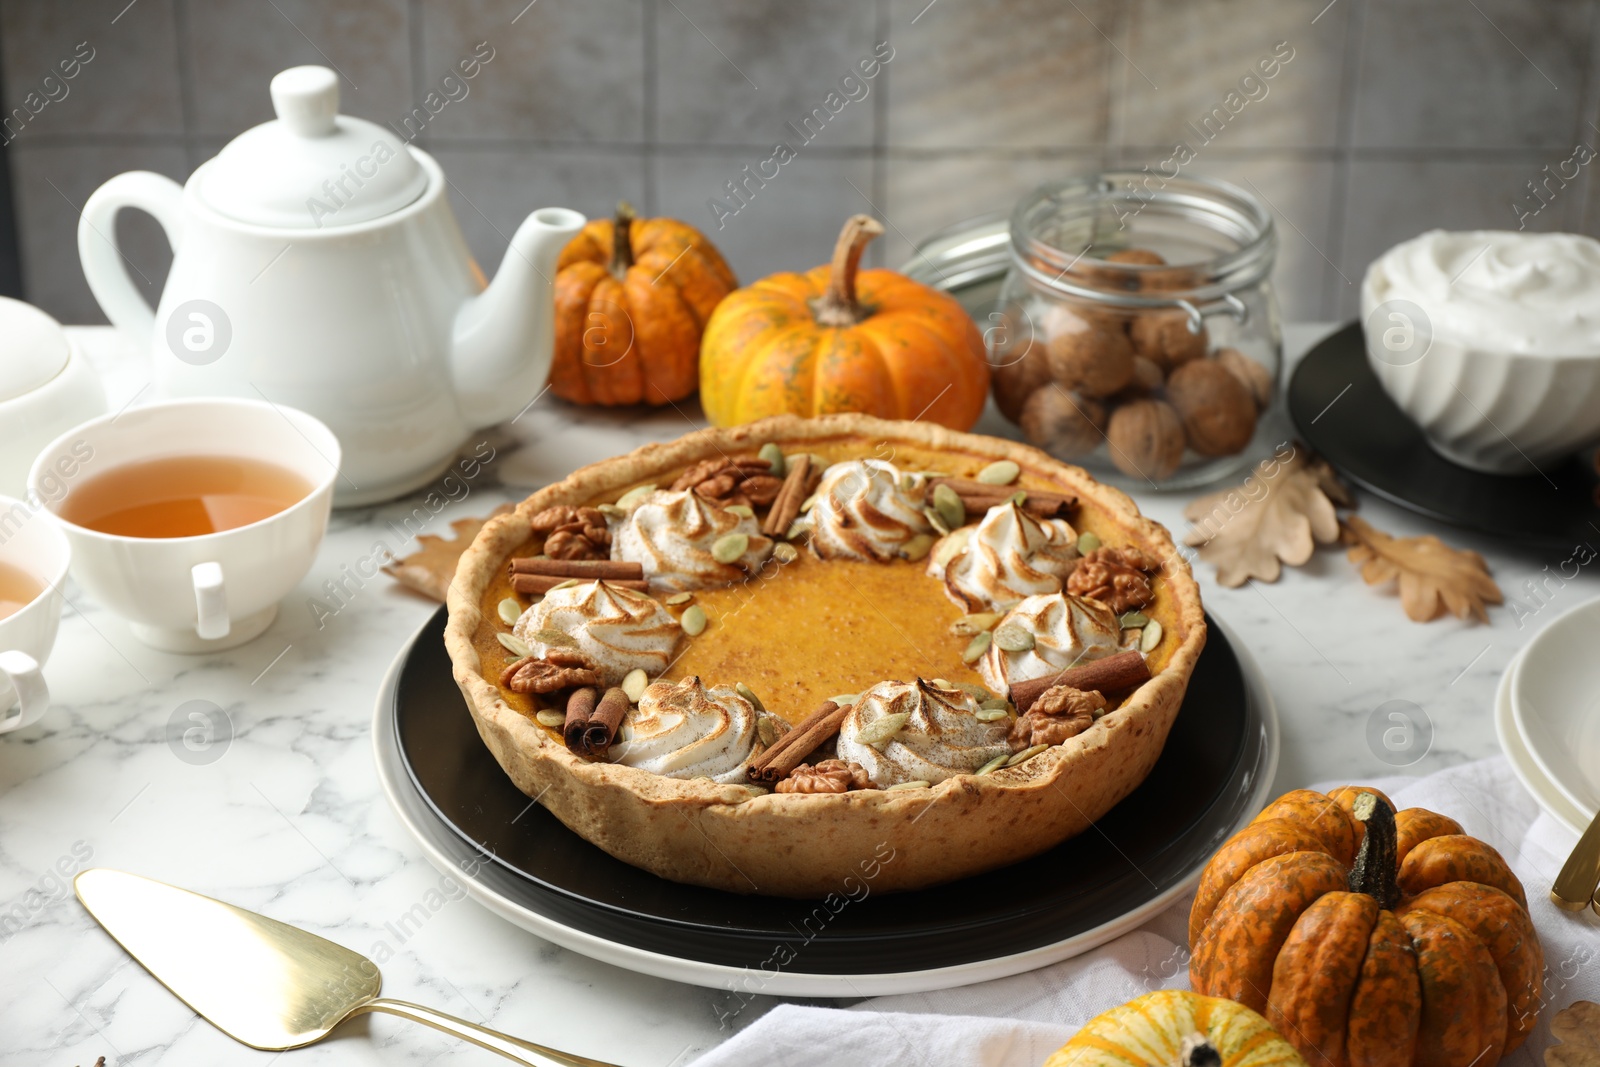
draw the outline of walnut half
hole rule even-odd
[[[849,791],[876,788],[861,764],[835,759],[821,761],[817,765],[801,764],[775,786],[775,791],[779,793],[836,794]]]
[[[1037,745],[1057,745],[1087,730],[1106,709],[1107,701],[1099,691],[1085,691],[1066,686],[1055,686],[1039,696],[1030,709],[1013,723],[1008,739],[1011,750],[1018,751]]]
[[[1072,595],[1088,597],[1101,601],[1119,615],[1148,604],[1154,596],[1148,575],[1159,569],[1159,563],[1138,549],[1103,547],[1092,550],[1084,556],[1068,578],[1066,591]]]

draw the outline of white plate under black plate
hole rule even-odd
[[[484,746],[455,686],[442,640],[446,612],[441,608],[397,659],[375,709],[374,740],[380,777],[396,812],[436,865],[453,873],[476,899],[512,922],[578,952],[644,973],[709,986],[746,989],[758,975],[759,991],[775,995],[860,996],[941,988],[1015,974],[1088,950],[1143,922],[1189,888],[1215,849],[1261,808],[1271,787],[1279,747],[1275,712],[1258,669],[1215,622],[1163,754],[1146,782],[1088,831],[1034,859],[945,886],[899,894],[871,894],[841,905],[734,894],[669,882],[614,859],[576,835],[514,787]]]
[[[1594,504],[1596,473],[1576,456],[1525,475],[1496,475],[1471,470],[1449,461],[1429,446],[1421,431],[1388,396],[1369,366],[1361,324],[1354,322],[1315,345],[1297,365],[1288,388],[1288,410],[1302,438],[1343,475],[1377,495],[1430,518],[1523,545],[1562,550],[1600,536],[1600,511]]]

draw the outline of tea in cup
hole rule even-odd
[[[211,398],[166,401],[91,421],[58,438],[40,454],[30,475],[30,487],[59,520],[73,546],[73,577],[92,596],[128,621],[136,637],[169,652],[205,652],[239,645],[261,634],[275,618],[279,602],[309,570],[326,528],[341,453],[336,438],[320,421],[298,410],[255,400]]]
[[[50,696],[41,671],[55,641],[62,608],[61,586],[67,575],[70,556],[69,542],[51,517],[31,503],[0,495],[0,734],[37,722],[49,707]]]

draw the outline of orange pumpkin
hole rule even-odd
[[[858,269],[865,246],[884,229],[875,219],[859,214],[846,221],[830,264],[804,273],[779,273],[732,294],[718,307],[706,329],[700,360],[701,399],[706,415],[716,425],[734,425],[784,413],[808,416],[855,411],[891,419],[925,419],[960,430],[970,429],[982,412],[988,389],[988,368],[983,341],[974,323],[956,300],[888,269]]]
[[[669,218],[636,219],[630,205],[622,203],[614,220],[589,221],[560,255],[555,282],[555,334],[550,386],[554,395],[581,405],[667,404],[690,395],[696,388],[701,334],[716,305],[738,286],[735,278],[715,248],[695,228]]]
[[[1492,1067],[1502,1056],[1520,1046],[1537,1021],[1544,963],[1521,885],[1499,854],[1446,817],[1420,808],[1396,812],[1379,791],[1346,786],[1327,795],[1300,789],[1277,800],[1221,849],[1204,870],[1190,917],[1191,983],[1196,992],[1232,999],[1259,1012],[1316,1067]]]

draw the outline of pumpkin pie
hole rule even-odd
[[[1144,780],[1161,751],[1206,636],[1198,588],[1165,528],[1142,516],[1128,496],[1028,446],[919,423],[839,414],[810,420],[783,416],[733,428],[704,430],[581,469],[486,524],[464,555],[449,593],[446,641],[457,682],[484,741],[511,780],[573,830],[615,857],[669,879],[732,891],[794,897],[915,889],[1017,862],[1085,830]]]

